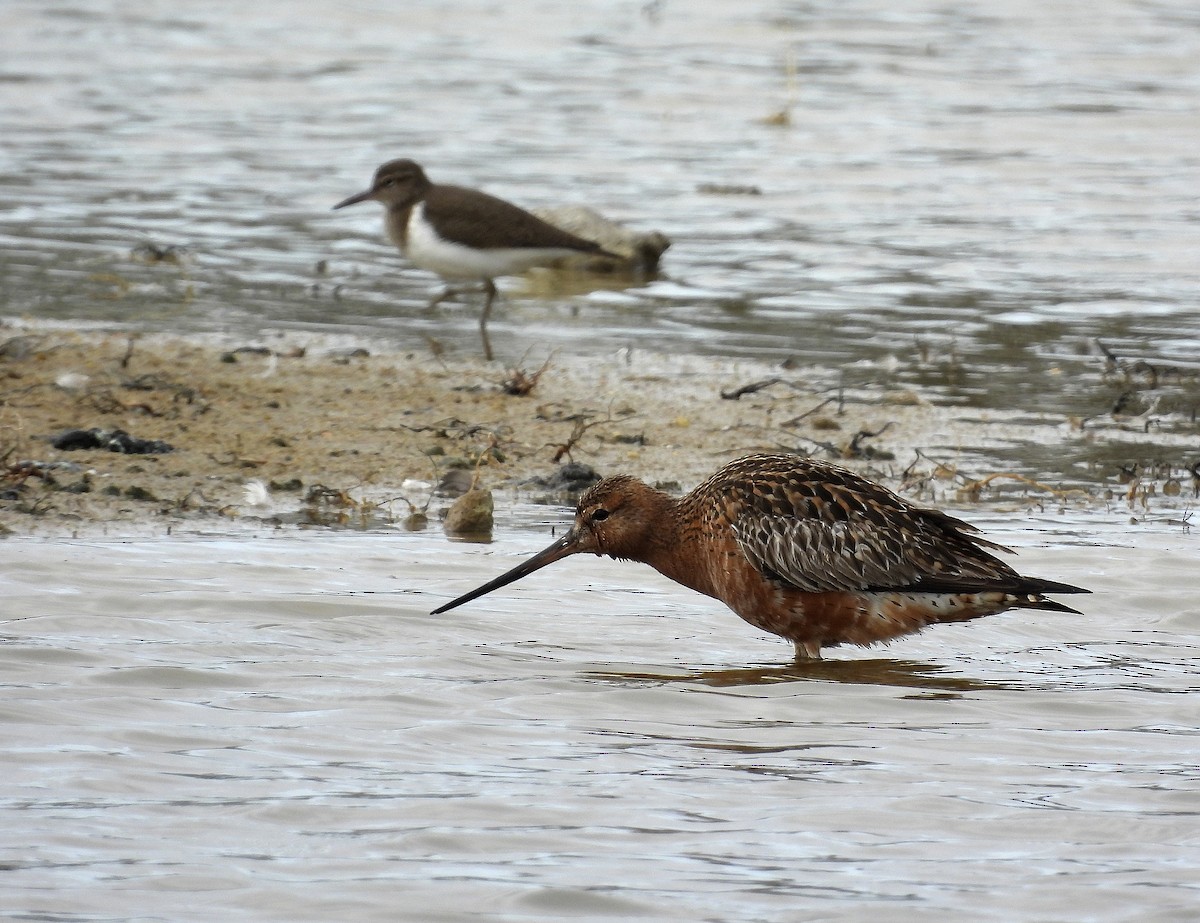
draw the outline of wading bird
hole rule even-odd
[[[750,455],[726,465],[691,492],[677,499],[625,475],[605,478],[581,496],[572,528],[561,538],[514,569],[433,611],[439,614],[524,577],[566,556],[583,552],[646,563],[678,583],[720,600],[751,625],[793,641],[797,660],[820,658],[822,648],[845,644],[868,645],[919,631],[934,623],[963,621],[1016,608],[1078,613],[1044,595],[1091,592],[1078,586],[1022,575],[990,552],[1009,550],[980,536],[974,526],[939,511],[914,505],[884,487],[839,466],[792,455]]]

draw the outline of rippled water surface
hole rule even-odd
[[[1023,549],[1021,569],[1093,588],[1082,618],[1026,611],[947,628],[802,671],[787,665],[788,648],[643,568],[576,560],[443,618],[426,612],[546,542],[545,533],[509,530],[495,546],[450,545],[436,535],[329,532],[51,542],[7,538],[0,547],[0,753],[0,917],[63,921],[564,919],[809,920],[1183,920],[1195,917],[1198,804],[1196,544],[1184,479],[1172,522],[1131,526],[1115,511],[987,524]],[[1078,427],[1071,443],[1014,445],[1012,467],[1061,473],[1079,453],[1096,465],[1191,464],[1200,394],[1200,15],[1194,3],[572,3],[51,3],[5,0],[0,26],[0,316],[187,332],[333,331],[388,345],[478,350],[474,304],[424,308],[437,280],[405,265],[383,237],[377,208],[332,212],[385,158],[413,156],[438,180],[483,187],[528,206],[581,202],[674,241],[659,278],[548,294],[543,280],[508,279],[491,328],[499,357],[608,354],[625,347],[794,361],[980,408],[1131,419],[1115,434]]]
[[[434,544],[412,535],[343,533],[56,543],[7,541],[0,669],[6,769],[0,785],[0,908],[8,918],[51,920],[685,919],[690,920],[1189,919],[1196,906],[1198,741],[1194,707],[1200,614],[1194,596],[1194,540],[1176,531],[1085,539],[1068,523],[1043,535],[995,533],[1024,545],[1023,568],[1094,588],[1083,617],[1023,611],[930,631],[882,650],[835,652],[835,660],[805,670],[789,665],[790,645],[754,632],[721,607],[636,566],[575,558],[492,599],[440,617],[427,611],[546,541],[533,533],[494,546]]]
[[[0,40],[0,259],[5,313],[115,321],[173,329],[331,327],[407,344],[428,336],[475,351],[474,304],[425,312],[435,277],[407,268],[383,237],[375,205],[334,213],[330,206],[365,185],[378,162],[400,155],[422,160],[436,180],[480,186],[529,206],[581,201],[639,229],[661,229],[674,240],[661,278],[620,290],[532,300],[515,279],[492,327],[501,359],[556,345],[576,353],[636,345],[842,364],[898,356],[905,375],[977,404],[1100,412],[1112,401],[1079,375],[1097,365],[1097,337],[1119,355],[1195,373],[1200,369],[1200,217],[1195,190],[1200,187],[1200,14],[1193,3],[994,4],[680,3],[374,3],[48,4],[6,2]],[[185,248],[184,265],[130,259],[139,244]]]

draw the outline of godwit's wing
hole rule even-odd
[[[708,483],[723,496],[717,504],[733,531],[740,549],[763,574],[808,592],[902,589],[932,592],[970,592],[980,590],[1015,590],[1022,580],[1016,572],[984,549],[1001,547],[973,534],[972,526],[939,512],[914,506],[885,488],[839,467],[790,457],[757,456],[755,464],[734,471],[720,484]]]

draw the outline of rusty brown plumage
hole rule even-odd
[[[961,621],[1016,608],[1077,612],[1043,594],[1089,592],[1079,587],[1022,575],[991,553],[1004,548],[982,537],[973,526],[936,510],[915,506],[882,486],[838,466],[791,455],[751,455],[728,464],[679,500],[626,475],[603,479],[580,499],[573,529],[547,549],[494,580],[434,611],[440,613],[520,578],[569,554],[587,552],[647,563],[671,579],[724,602],[748,623],[793,641],[798,658],[819,658],[822,647],[846,643],[866,645],[911,633],[937,622]]]

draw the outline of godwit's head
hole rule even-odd
[[[623,475],[606,478],[595,485],[580,498],[572,528],[554,543],[504,574],[433,611],[433,615],[442,613],[518,580],[569,555],[580,553],[591,553],[624,559],[645,560],[671,502],[667,495],[632,477]]]
[[[621,559],[644,560],[663,524],[663,517],[671,501],[665,494],[630,476],[618,475],[601,480],[580,498],[572,531],[576,536],[576,552],[590,552]]]

